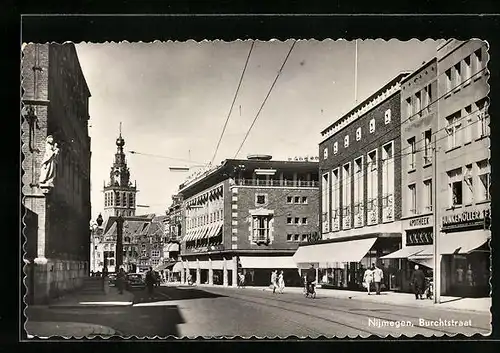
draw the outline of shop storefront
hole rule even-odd
[[[403,224],[404,238],[404,246],[400,249],[383,257],[382,260],[398,261],[400,265],[398,270],[394,273],[390,275],[391,282],[395,282],[394,290],[404,292],[412,292],[411,280],[411,276],[414,270],[415,265],[419,265],[427,278],[432,278],[433,274],[433,215],[428,215],[402,220]]]
[[[491,212],[488,203],[480,209],[448,214],[442,217],[440,240],[440,253],[443,254],[442,261],[442,295],[466,297],[489,297],[490,289],[489,281],[490,275],[490,250],[488,242],[491,237],[489,226],[491,219]]]
[[[268,286],[270,283],[271,275],[272,271],[283,271],[283,275],[286,287],[293,287],[302,286],[299,271],[296,264],[293,260],[292,256],[239,256],[239,271],[244,275],[246,285],[255,286]]]
[[[347,289],[352,290],[364,290],[362,284],[365,270],[373,264],[379,266],[384,272],[383,288],[387,290],[398,290],[399,283],[400,263],[399,259],[382,259],[382,257],[396,251],[401,245],[401,233],[378,233],[318,241],[316,244],[309,244],[300,246],[294,256],[294,260],[300,269],[307,269],[313,264],[318,270],[318,280],[323,288]]]

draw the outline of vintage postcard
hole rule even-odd
[[[25,43],[22,47],[22,177],[26,332],[30,338],[126,337],[132,338],[301,338],[434,337],[491,333],[490,245],[491,193],[488,43],[480,39],[360,40],[259,40],[128,43]]]

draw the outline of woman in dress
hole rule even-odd
[[[284,274],[283,270],[281,270],[279,275],[278,278],[278,282],[279,292],[282,294],[284,290],[285,287]]]

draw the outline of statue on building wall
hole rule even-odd
[[[46,147],[45,154],[43,158],[40,171],[39,184],[40,188],[47,190],[54,187],[54,181],[56,174],[56,167],[59,154],[59,149],[58,144],[54,142],[54,139],[52,135],[48,135],[46,139]]]

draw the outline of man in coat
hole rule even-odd
[[[372,264],[373,281],[374,281],[376,291],[376,295],[380,295],[381,283],[384,277],[383,272],[379,267],[374,264]]]
[[[418,265],[415,265],[415,269],[412,275],[411,279],[411,283],[413,286],[416,299],[423,299],[423,295],[425,284],[425,276],[423,272],[419,267]]]

